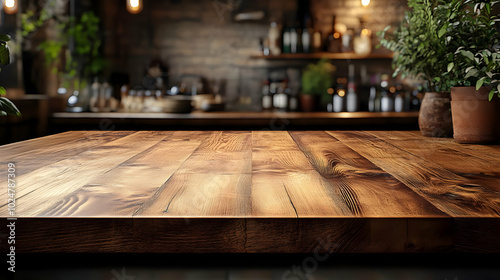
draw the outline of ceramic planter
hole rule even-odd
[[[451,104],[453,121],[454,135],[455,141],[459,143],[468,143],[481,144],[492,143],[500,141],[500,101],[496,95],[492,101],[488,101],[488,95],[491,89],[490,87],[482,87],[478,90],[474,87],[454,87],[451,91]]]
[[[453,137],[453,129],[450,100],[450,93],[440,92],[426,92],[422,102],[419,114],[419,127],[422,134],[429,137]]]

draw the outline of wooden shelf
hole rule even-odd
[[[372,53],[368,55],[361,55],[354,53],[332,53],[323,52],[319,53],[309,53],[285,54],[281,54],[276,56],[272,55],[267,56],[261,55],[254,55],[250,57],[256,59],[279,60],[309,60],[325,58],[335,60],[362,60],[385,59],[393,59],[393,53]]]

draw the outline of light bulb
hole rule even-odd
[[[13,14],[17,13],[18,9],[18,1],[16,0],[5,0],[4,3],[3,8],[6,14]]]
[[[141,12],[143,8],[143,4],[142,0],[127,0],[127,11],[132,14],[137,14]]]
[[[361,0],[362,5],[365,7],[369,5],[370,4],[370,0]]]

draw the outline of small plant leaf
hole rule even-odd
[[[6,95],[6,92],[5,87],[4,89],[1,85],[0,88],[0,96]]]
[[[463,55],[470,59],[470,60],[474,60],[474,56],[472,52],[468,51],[460,51],[462,55]]]
[[[6,65],[10,63],[10,53],[8,45],[7,45],[4,43],[0,43],[0,65]]]
[[[468,78],[473,76],[475,77],[477,75],[478,71],[477,69],[472,69],[466,74],[465,79],[469,79]]]
[[[454,65],[454,63],[452,62],[450,63],[449,63],[447,67],[447,71],[449,72],[453,69]]]
[[[10,36],[6,34],[0,34],[0,41],[5,42],[7,42],[11,40],[11,36]]]
[[[477,81],[476,86],[476,90],[479,90],[483,84],[485,80],[484,76],[482,79],[481,77],[481,79]]]
[[[438,37],[440,38],[445,34],[447,30],[447,26],[445,25],[443,25],[439,31],[438,33]]]
[[[496,91],[492,90],[491,90],[489,94],[489,101],[491,101],[493,99],[494,93]]]
[[[4,97],[0,97],[0,110],[4,111],[8,114],[19,116],[21,116],[21,114],[17,107],[8,99]]]

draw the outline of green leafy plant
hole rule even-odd
[[[408,0],[408,5],[410,10],[405,13],[404,21],[391,33],[389,33],[391,26],[386,27],[383,31],[377,33],[381,39],[380,44],[395,53],[393,60],[394,76],[401,75],[401,78],[411,77],[418,78],[422,78],[425,82],[428,90],[439,92],[449,92],[451,87],[455,85],[456,81],[452,74],[447,72],[447,68],[452,59],[451,57],[446,57],[448,50],[447,40],[450,40],[445,35],[449,26],[448,22],[455,21],[457,15],[446,9],[436,9],[441,5],[447,4],[448,0]],[[450,5],[457,4],[456,9],[460,9],[462,0],[451,0]]]
[[[43,11],[38,15],[30,11],[22,15],[22,32],[25,37],[29,36],[40,29],[48,20],[53,19],[56,21],[55,27],[59,36],[54,39],[44,41],[37,48],[44,52],[46,64],[54,66],[53,70],[63,76],[67,80],[75,80],[76,86],[81,86],[80,84],[101,72],[108,65],[99,51],[102,42],[100,38],[99,27],[100,19],[91,11],[85,12],[79,17],[56,17],[49,13]]]
[[[321,59],[315,64],[309,64],[304,70],[302,74],[302,90],[303,94],[310,95],[321,95],[327,92],[328,88],[330,88],[334,82],[333,73],[336,67],[329,63],[327,59]]]
[[[8,99],[2,96],[6,94],[6,90],[0,85],[0,116],[11,115],[21,116],[21,114],[17,107]],[[10,51],[7,42],[11,40],[10,35],[0,34],[0,67],[6,65],[10,63]],[[0,70],[1,72],[1,67]]]
[[[491,90],[489,94],[490,101],[496,93],[500,98],[500,45],[500,37],[495,24],[500,20],[497,15],[493,14],[493,7],[499,1],[472,1],[454,0],[454,2],[460,2],[466,8],[454,11],[459,16],[454,20],[448,20],[445,25],[447,29],[445,37],[450,38],[450,42],[455,42],[448,47],[450,51],[446,56],[452,60],[448,65],[447,73],[451,76],[457,76],[457,85],[462,86],[475,86],[477,90],[482,86],[490,86]],[[448,4],[437,7],[444,11],[456,8]]]

